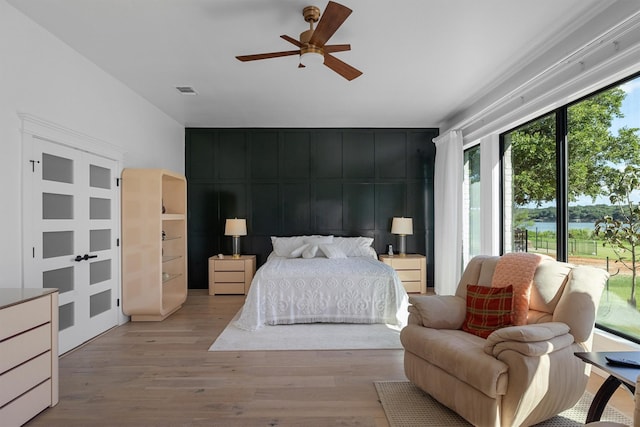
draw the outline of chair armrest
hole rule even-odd
[[[540,356],[554,352],[567,347],[574,343],[574,338],[569,332],[569,326],[564,323],[558,322],[546,322],[546,323],[518,326],[514,326],[502,328],[495,331],[487,337],[484,349],[485,353],[500,359],[500,355],[503,351],[510,350],[515,351],[525,356]]]
[[[456,296],[423,295],[421,296],[409,296],[409,303],[410,323],[416,323],[428,328],[441,329],[460,329],[464,321],[466,312],[466,304],[464,299]]]

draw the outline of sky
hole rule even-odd
[[[640,128],[640,77],[638,77],[622,85],[621,87],[627,94],[622,106],[622,111],[625,117],[621,118],[615,118],[612,123],[611,130],[617,134],[618,129],[624,126]]]

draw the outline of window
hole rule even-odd
[[[640,265],[640,76],[635,77],[600,91],[501,135],[502,163],[503,230],[502,241],[503,252],[522,251],[544,253],[563,261],[594,266],[608,270],[611,275],[598,309],[597,326],[640,343],[640,313],[637,300],[636,278]]]
[[[549,254],[555,257],[556,251],[556,232],[557,228],[556,207],[556,137],[555,114],[550,114],[527,124],[504,135],[502,139],[503,163],[502,173],[503,179],[503,252],[518,252],[523,251]]]
[[[480,203],[481,199],[480,186],[480,147],[479,145],[464,151],[463,179],[463,220],[463,265],[466,265],[471,258],[480,254],[480,244],[481,240],[480,229]]]

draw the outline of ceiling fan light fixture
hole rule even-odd
[[[300,63],[306,67],[311,66],[316,66],[324,63],[324,54],[323,50],[312,46],[308,46],[310,47],[305,47],[301,49],[300,59]]]

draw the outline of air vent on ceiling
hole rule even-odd
[[[193,87],[189,86],[177,86],[176,88],[181,94],[186,95],[197,95],[197,93]]]

